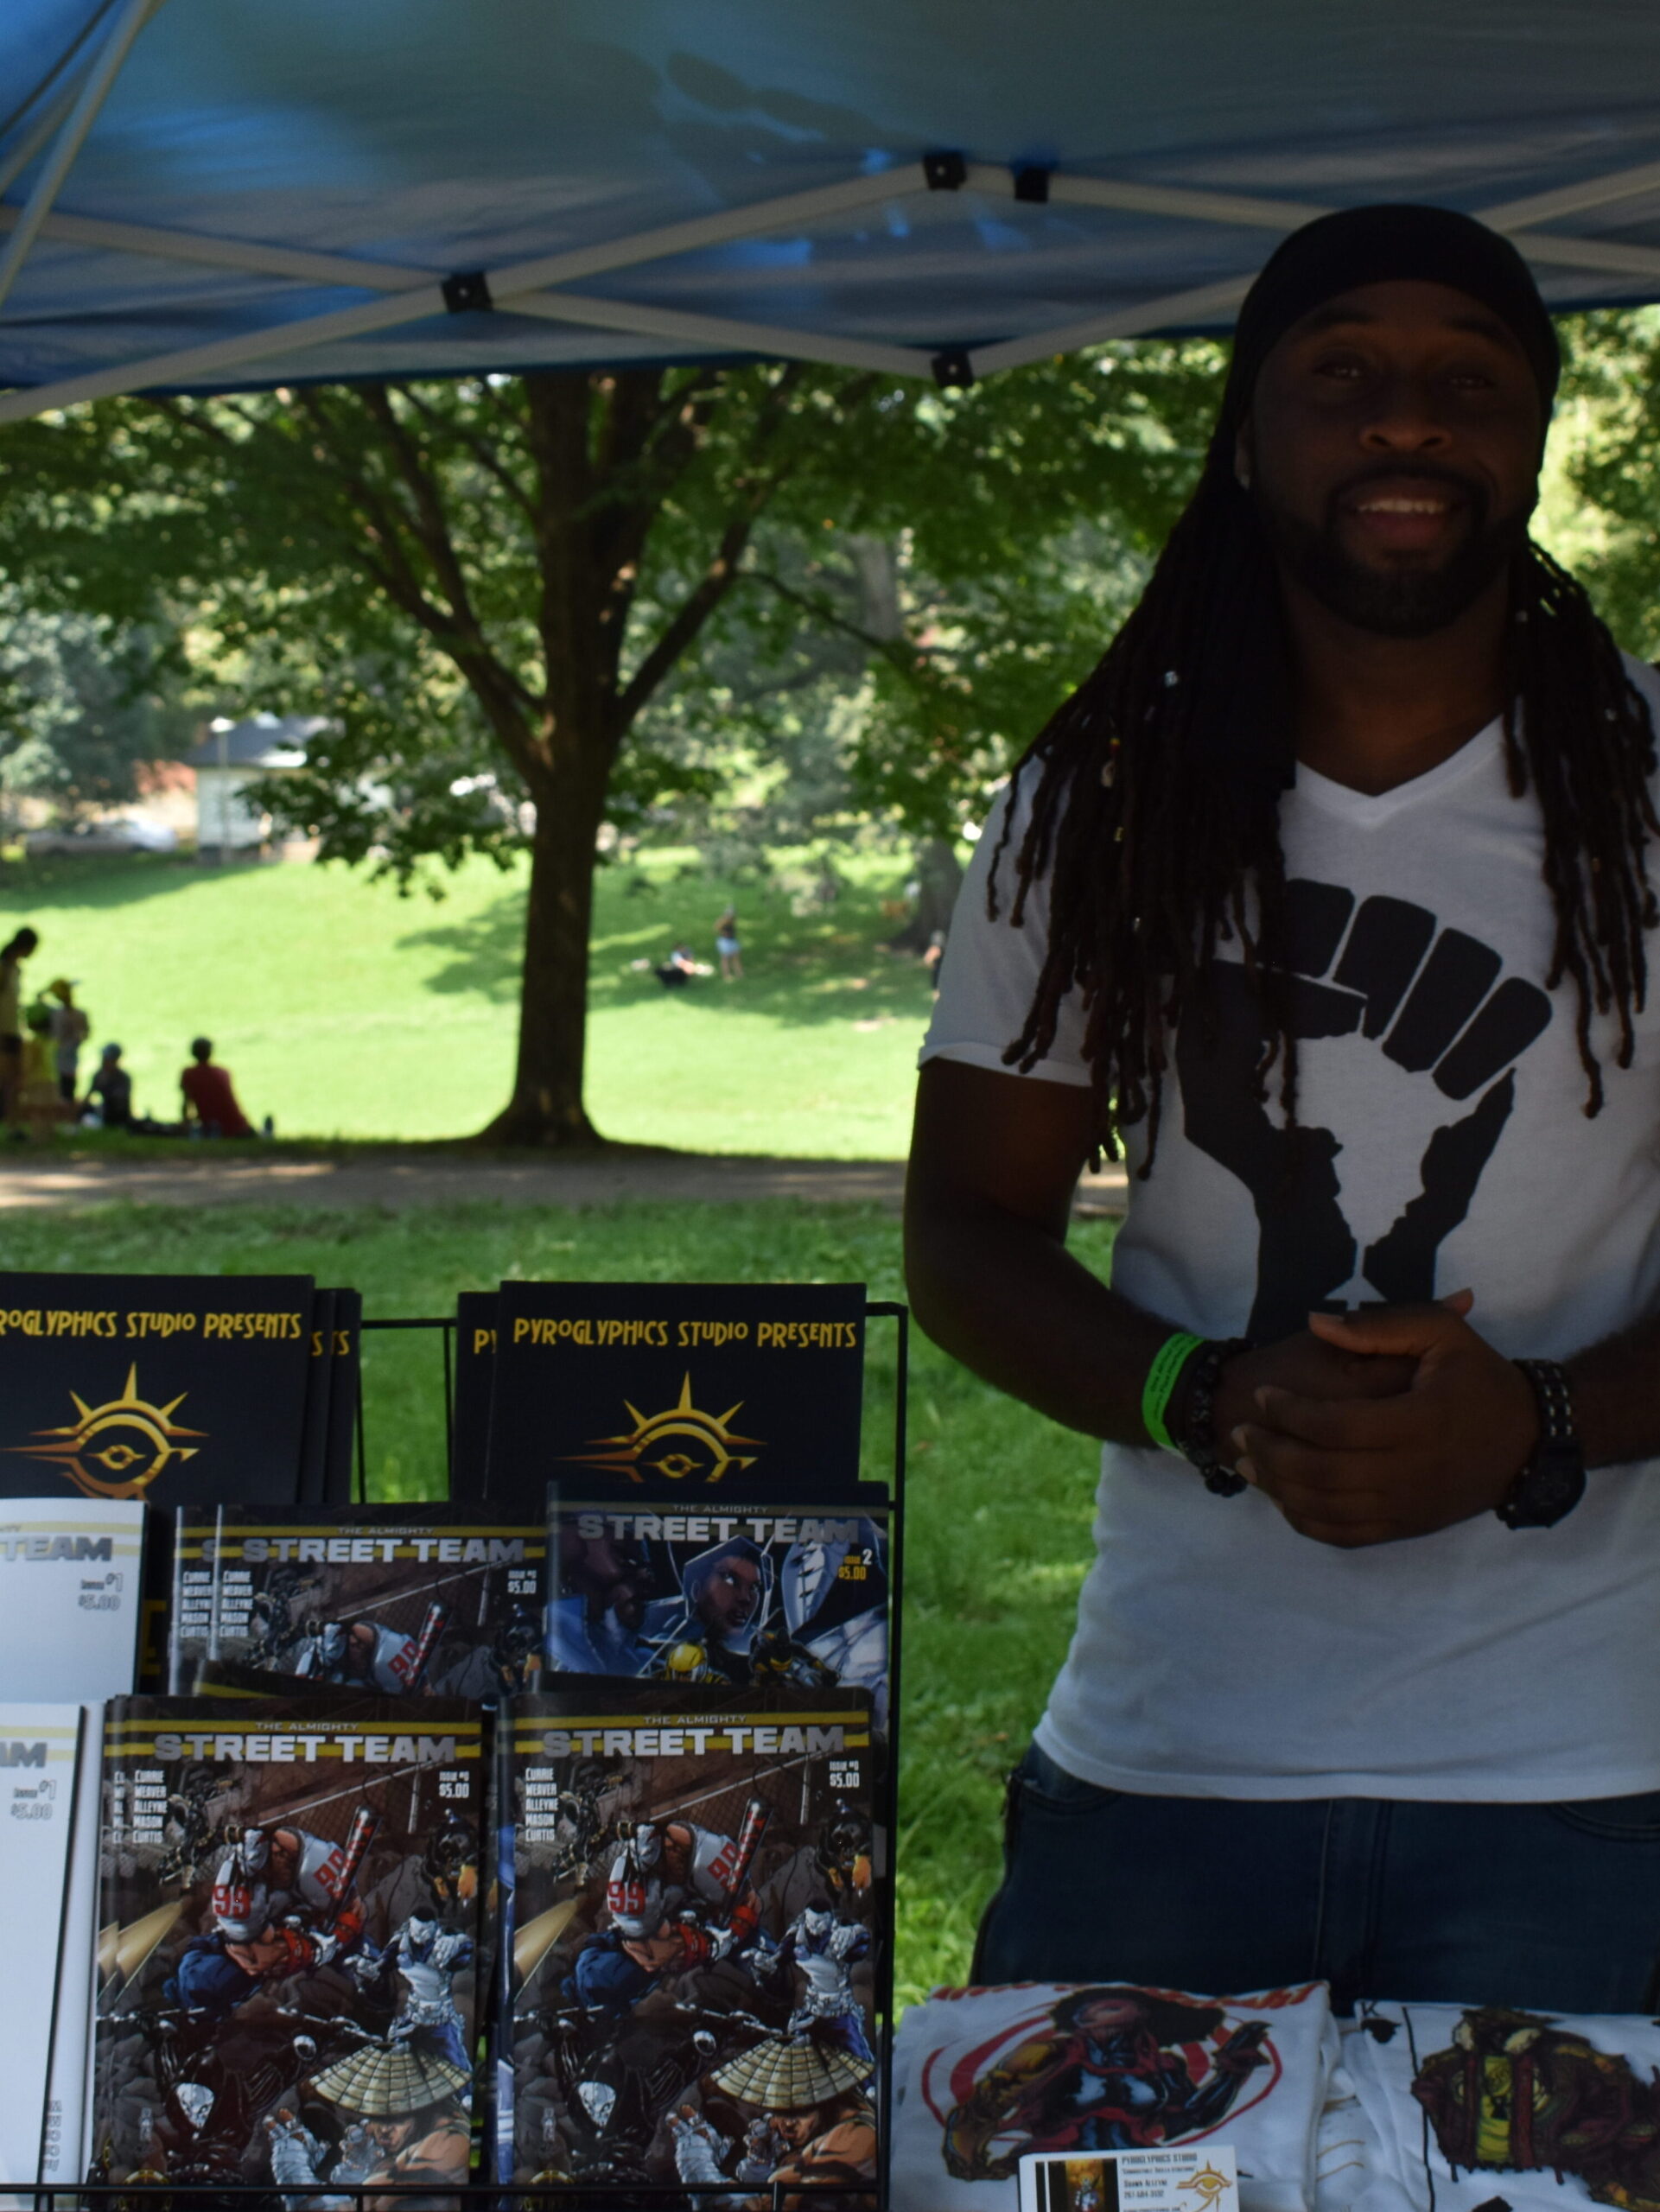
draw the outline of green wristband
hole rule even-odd
[[[1144,1382],[1142,1401],[1142,1419],[1153,1442],[1168,1451],[1180,1449],[1166,1427],[1165,1415],[1180,1376],[1193,1353],[1205,1343],[1205,1338],[1188,1332],[1176,1332],[1167,1338],[1155,1354]]]

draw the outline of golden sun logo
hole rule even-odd
[[[694,1406],[689,1371],[677,1406],[647,1416],[625,1400],[625,1407],[634,1425],[631,1432],[590,1440],[596,1449],[562,1456],[569,1462],[621,1473],[639,1483],[642,1467],[676,1482],[698,1477],[712,1485],[731,1471],[744,1471],[751,1466],[764,1441],[733,1433],[729,1425],[741,1408],[741,1401],[719,1415],[703,1413]]]
[[[41,1443],[8,1447],[11,1452],[56,1464],[77,1488],[88,1497],[117,1499],[139,1498],[168,1466],[195,1456],[196,1446],[181,1444],[177,1439],[203,1437],[207,1433],[175,1425],[172,1419],[187,1392],[163,1407],[153,1404],[138,1395],[136,1364],[130,1367],[123,1395],[99,1406],[88,1406],[76,1392],[69,1392],[79,1418],[73,1425],[32,1432]]]
[[[1181,2190],[1195,2191],[1200,2212],[1207,2212],[1229,2189],[1228,2178],[1207,2163],[1179,2185]]]

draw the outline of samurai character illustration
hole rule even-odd
[[[863,2012],[852,1985],[850,1966],[871,1955],[871,1931],[858,1923],[839,1920],[828,1899],[818,1898],[799,1913],[766,1964],[796,1967],[803,1977],[803,1985],[786,2030],[792,2037],[809,2036],[838,2044],[855,2059],[875,2063],[866,2031]]]
[[[470,1936],[445,1929],[436,1918],[413,1915],[396,1931],[378,1957],[353,1961],[353,1974],[364,1986],[394,1968],[405,1985],[405,1993],[388,2034],[391,2042],[419,2035],[427,2046],[449,2063],[466,2070],[468,2062],[466,2024],[455,1999],[451,1985],[455,1975],[473,1965],[475,1948]]]
[[[429,1605],[418,1634],[411,1637],[376,1621],[308,1621],[293,1669],[296,1675],[331,1683],[359,1686],[389,1695],[411,1694],[422,1687],[422,1681],[448,1616],[446,1606]]]
[[[748,1875],[771,1812],[763,1801],[751,1800],[737,1840],[688,1822],[630,1822],[613,1860],[605,1893],[611,1924],[583,1942],[564,1985],[565,1997],[591,2012],[629,2011],[658,1982],[696,1967],[744,1953],[760,1939],[760,1902]]]
[[[765,1625],[773,1599],[773,1563],[767,1554],[747,1537],[734,1537],[696,1554],[683,1568],[679,1598],[657,1600],[646,1605],[640,1632],[657,1655],[648,1671],[689,1681],[721,1680],[746,1685],[751,1678],[750,1653]]]
[[[330,2148],[306,2127],[293,2110],[284,2107],[266,2120],[272,2180],[283,2190],[405,2188],[430,2181],[455,2187],[467,2181],[470,2126],[463,2097],[470,2075],[436,2053],[405,2042],[367,2046],[319,2072],[310,2083],[313,2093],[351,2120],[329,2166]],[[308,2212],[419,2212],[460,2202],[454,2196],[366,2195],[360,2198],[323,2193],[308,2198]]]
[[[1594,2199],[1636,2212],[1660,2212],[1660,2101],[1654,2084],[1639,2082],[1625,2058],[1600,2052],[1582,2037],[1559,2029],[1546,2017],[1493,2006],[1467,2011],[1453,2033],[1453,2048],[1427,2056],[1413,2084],[1413,2094],[1427,2113],[1441,2153],[1453,2168],[1549,2171],[1579,2176]]]
[[[878,2146],[875,2116],[862,2088],[874,2068],[836,2046],[768,2037],[717,2069],[711,2078],[716,2086],[741,2103],[760,2112],[746,2133],[746,2157],[739,2171],[750,2179],[763,2149],[771,2149],[778,2160],[765,2175],[761,2192],[742,2200],[744,2212],[769,2212],[779,2202],[787,2212],[843,2212],[850,2206],[868,2212],[876,2174]],[[830,2193],[838,2183],[849,2194]]]
[[[378,1825],[376,1815],[359,1808],[344,1847],[296,1827],[247,1827],[236,1834],[214,1878],[212,1894],[213,1930],[186,1943],[162,1991],[168,2002],[210,2018],[223,2018],[268,1984],[353,1957],[363,1945],[364,1916],[354,1893],[357,1875]]]
[[[1156,2146],[1215,2125],[1231,2108],[1245,2078],[1270,2062],[1259,2049],[1268,2032],[1265,2022],[1245,2023],[1212,2049],[1209,2075],[1197,2082],[1175,2044],[1198,2044],[1215,2037],[1226,2020],[1223,2008],[1161,1998],[1132,1988],[1097,1987],[1079,1991],[1054,2005],[1048,2030],[1042,2030],[993,2064],[947,2118],[944,2150],[948,2171],[961,2180],[1010,2179],[1023,2152],[1111,2150]],[[998,2138],[1014,2139],[1007,2150],[993,2153]]]

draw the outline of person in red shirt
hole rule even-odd
[[[238,1103],[229,1071],[212,1061],[213,1042],[206,1037],[197,1037],[190,1046],[193,1064],[183,1070],[180,1078],[187,1128],[194,1119],[207,1136],[240,1137],[253,1135],[254,1130]]]

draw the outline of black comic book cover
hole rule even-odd
[[[298,1498],[314,1287],[310,1276],[168,1276],[40,1274],[0,1275],[0,1495],[143,1499],[164,1510],[233,1497],[275,1503]]]
[[[334,1291],[333,1357],[325,1450],[323,1497],[331,1504],[345,1505],[352,1499],[356,1457],[357,1431],[361,1377],[362,1294],[354,1288],[340,1287]]]
[[[194,1679],[195,1662],[207,1656],[250,1670],[391,1696],[460,1696],[492,1703],[506,1694],[533,1687],[542,1664],[547,1536],[544,1526],[482,1516],[476,1507],[433,1503],[351,1507],[322,1515],[225,1505],[200,1535],[201,1566],[186,1556],[179,1573],[210,1573],[207,1648],[181,1653],[172,1677],[181,1690]]]
[[[784,1690],[758,1694],[569,1677],[560,1691],[512,1701],[498,1719],[499,1802],[511,1847],[504,1853],[503,2008],[498,2043],[497,2179],[520,2183],[595,2180],[626,2184],[731,2183],[722,2203],[770,2202],[773,2183],[817,2182],[813,2205],[871,2212],[877,2166],[876,2041],[890,1918],[879,1759],[867,1697],[844,1690],[817,1699]]]
[[[314,1294],[309,1344],[310,1349],[302,1432],[299,1497],[302,1502],[321,1503],[325,1496],[328,1431],[334,1345],[334,1291],[318,1287]]]
[[[268,2184],[283,2188],[466,2179],[480,1988],[479,1854],[486,1809],[481,1715],[459,1700],[423,1704],[375,1699],[244,1706],[169,1698],[117,1700],[105,1711],[90,2179]]]
[[[785,1686],[824,1694],[844,1686],[869,1693],[878,1732],[887,1731],[888,1696],[888,1510],[885,1495],[869,1503],[758,1507],[724,1498],[691,1510],[568,1497],[556,1485],[550,1496],[548,1662],[553,1670],[738,1687]]]
[[[862,1285],[506,1283],[498,1294],[487,1495],[499,1506],[539,1510],[547,1483],[568,1484],[577,1494],[702,1503],[729,1493],[768,1502],[846,1494],[858,1484],[865,1300]]]
[[[456,1302],[455,1358],[450,1465],[450,1496],[456,1499],[479,1499],[485,1495],[496,1343],[496,1293],[461,1293]]]

